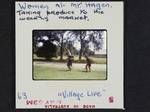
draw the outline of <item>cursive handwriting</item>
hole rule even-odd
[[[58,92],[58,96],[63,98],[64,99],[71,98],[75,98],[77,100],[81,100],[81,98],[86,97],[101,97],[105,91],[106,90],[99,91],[95,91],[89,90],[85,92],[77,91],[69,90],[71,91],[64,90],[66,91]]]

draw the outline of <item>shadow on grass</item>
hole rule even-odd
[[[63,72],[68,72],[68,71],[72,72],[69,70],[57,70]]]
[[[53,62],[66,63],[67,61],[67,59],[59,60],[51,59],[45,60],[47,59],[33,59],[33,61],[38,61],[49,62]],[[78,61],[80,60],[75,60],[72,62],[77,63],[86,63],[86,60],[83,59],[83,60]]]
[[[86,71],[81,71],[87,73],[89,72]]]
[[[69,71],[69,72],[74,71],[72,69],[71,71],[69,70],[58,70],[59,71],[64,72],[68,72]],[[79,70],[78,72],[90,73],[91,72],[83,71]]]
[[[61,60],[49,59],[48,60],[44,59],[33,59],[33,61],[37,61],[50,62],[66,62],[66,60]]]
[[[65,63],[67,62],[67,58],[65,59],[59,60],[61,59],[57,59],[49,58],[51,59],[39,58],[33,58],[33,63],[35,61],[40,62],[38,61],[45,62],[52,62]],[[106,58],[98,58],[100,59],[96,58],[94,59],[92,59],[92,63],[95,64],[106,64],[107,60],[106,62]],[[86,60],[84,58],[80,60],[76,59],[73,60],[73,63],[86,63]]]
[[[83,70],[78,70],[78,72],[90,73],[92,73],[84,70],[82,71]],[[57,70],[59,71],[66,72],[70,71],[69,72],[73,71],[72,69],[71,71],[69,70]]]

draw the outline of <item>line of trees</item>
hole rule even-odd
[[[60,60],[63,60],[64,51],[67,49],[69,49],[71,53],[74,52],[70,48],[78,50],[79,60],[81,60],[83,55],[87,53],[89,48],[90,48],[90,44],[93,45],[94,52],[96,50],[102,49],[103,43],[103,36],[104,31],[80,31],[76,30],[64,31],[40,31],[36,30],[34,31],[33,32],[33,40],[34,52],[37,56],[42,57],[50,58],[55,56],[56,55],[57,55],[57,47],[59,50]],[[47,49],[46,47],[44,48],[48,50],[44,52],[39,52],[45,45],[46,43]],[[80,49],[75,48],[74,46],[75,44],[78,45],[79,48]],[[38,53],[43,53],[42,55],[38,55]],[[78,44],[76,43],[78,42]]]

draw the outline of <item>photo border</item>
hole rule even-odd
[[[33,29],[32,31],[32,80],[37,81],[42,81],[40,80],[45,81],[43,80],[48,81],[83,81],[92,80],[90,81],[95,80],[104,81],[108,80],[108,30],[106,29],[49,29],[51,30],[45,29]],[[34,60],[33,57],[34,57],[33,54],[34,54],[33,51],[33,32],[36,31],[106,31],[106,72],[105,70],[106,74],[106,78],[104,79],[34,79],[34,61],[33,60]]]
[[[72,112],[70,111],[77,112],[93,112],[97,112],[101,111],[106,112],[123,112],[125,111],[127,106],[130,106],[126,103],[130,103],[125,99],[127,99],[126,94],[128,93],[125,90],[129,89],[127,87],[126,80],[124,80],[128,77],[124,76],[127,75],[126,71],[124,71],[126,66],[125,61],[126,59],[127,61],[127,56],[124,55],[128,52],[127,51],[127,40],[125,39],[125,35],[127,35],[126,26],[127,22],[126,19],[128,18],[124,16],[127,15],[127,1],[125,0],[109,0],[111,1],[105,0],[96,0],[92,1],[86,0],[75,1],[71,0],[66,0],[62,1],[58,0],[54,1],[54,0],[51,1],[47,0],[28,0],[30,1],[24,0],[13,0],[15,1],[10,1],[13,2],[12,5],[13,8],[11,12],[12,12],[12,16],[13,26],[12,24],[13,30],[12,28],[13,34],[13,42],[14,52],[13,54],[14,58],[13,63],[14,61],[14,69],[15,67],[14,74],[14,87],[15,89],[13,93],[14,97],[14,103],[13,105],[14,107],[12,111],[14,110],[16,112],[47,112],[58,112],[56,111],[65,112]],[[102,108],[86,109],[76,109],[72,108],[66,109],[51,109],[31,108],[26,109],[22,108],[16,108],[16,24],[15,19],[16,21],[15,12],[16,2],[81,2],[79,1],[84,2],[123,2],[123,27],[124,25],[123,30],[124,28],[123,37],[124,44],[123,47],[124,47],[123,50],[124,56],[123,54],[123,78],[124,78],[123,84],[123,88],[124,98],[123,96],[124,102],[124,109],[114,109]],[[133,110],[137,110],[139,109],[135,109]],[[132,96],[134,95],[129,95]],[[133,109],[128,109],[131,110]]]

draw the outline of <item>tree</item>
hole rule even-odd
[[[63,60],[63,56],[64,48],[64,33],[67,31],[54,31],[51,33],[59,38],[58,44],[59,42],[60,50],[60,60]]]
[[[76,52],[76,54],[79,54],[79,60],[81,60],[83,55],[89,52],[90,54],[94,54],[94,51],[102,48],[103,43],[102,34],[103,36],[103,31],[90,31],[80,30],[64,31],[60,30],[56,31],[40,31],[37,30],[33,31],[33,38],[34,36],[33,44],[34,52],[38,54],[38,56],[44,57],[45,55],[45,58],[50,58],[56,56],[57,48],[60,47],[60,60],[63,60],[63,56],[64,50],[71,54],[72,52]],[[90,43],[93,47],[94,45],[94,50],[93,52],[90,48]],[[78,49],[74,46],[76,43],[77,42],[79,43],[78,48]],[[38,45],[40,46],[37,46]]]
[[[84,42],[85,44],[84,40],[86,35],[86,31],[73,31],[69,32],[73,35],[69,36],[72,37],[73,36],[77,38],[74,38],[80,41],[80,44],[81,48],[80,46],[79,56],[79,60],[81,60],[83,54]]]
[[[73,42],[76,38],[80,43],[79,58],[79,60],[81,60],[83,55],[87,53],[87,48],[89,47],[89,43],[92,43],[94,46],[94,50],[98,50],[102,48],[103,42],[102,36],[103,32],[104,31],[77,31],[73,30],[75,31],[70,31],[71,35],[70,34],[70,38],[75,37],[73,40],[72,38]]]
[[[81,48],[79,54],[79,60],[81,60],[83,53],[83,49],[85,45],[85,41],[84,41],[86,34],[86,32],[84,31],[80,31],[79,39],[80,39]]]
[[[91,42],[94,46],[94,50],[97,50],[102,49],[103,45],[103,40],[102,36],[104,31],[91,31],[88,35],[89,39],[88,37],[88,42]]]
[[[39,40],[41,40],[42,37],[46,35],[48,38],[48,42],[49,40],[51,44],[52,43],[61,49],[59,51],[60,53],[60,60],[63,60],[63,54],[65,49],[68,53],[69,52],[71,51],[67,51],[70,49],[66,49],[65,45],[64,44],[64,43],[67,44],[65,43],[69,44],[66,42],[67,40],[68,39],[64,38],[64,34],[68,31],[63,31],[60,30],[56,31],[34,31],[33,35],[34,33],[34,40],[33,45],[35,46],[36,44],[34,43],[39,43],[38,39]],[[50,43],[49,46],[51,46]],[[45,49],[40,49],[43,50]],[[33,47],[35,48],[37,47]]]
[[[57,53],[57,45],[53,43],[56,41],[58,41],[58,38],[54,35],[53,35],[51,31],[40,31],[36,30],[38,31],[33,31],[33,49],[35,50],[33,50],[35,54],[39,57],[43,57],[47,59],[48,60],[53,57],[56,57],[57,56],[56,51]]]
[[[37,52],[36,53],[37,56],[40,57],[44,57],[48,60],[53,57],[56,57],[57,46],[52,43],[53,42],[47,41],[45,42],[44,42],[42,46],[38,48]]]

